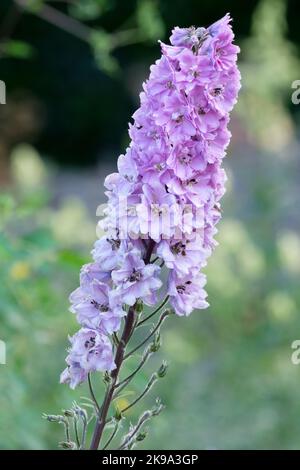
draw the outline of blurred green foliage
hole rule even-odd
[[[273,233],[274,219],[279,223],[283,215],[275,199],[268,208],[268,214],[273,214],[271,224],[262,222],[266,212],[260,210],[261,192],[253,195],[254,211],[237,219],[238,205],[236,185],[246,180],[239,170],[244,167],[248,179],[256,173],[245,158],[242,163],[230,162],[230,185],[224,207],[225,214],[218,237],[220,243],[207,268],[210,309],[193,313],[190,318],[170,318],[163,327],[163,347],[138,376],[129,391],[117,400],[114,407],[122,409],[143,390],[152,371],[157,369],[164,358],[171,362],[167,376],[151,392],[146,400],[147,406],[152,407],[156,397],[161,396],[167,408],[150,425],[150,432],[142,446],[146,448],[202,448],[299,448],[300,420],[300,408],[298,397],[299,369],[291,363],[291,342],[297,338],[300,327],[299,307],[300,243],[299,233],[292,229],[283,228]],[[68,334],[76,330],[75,318],[68,312],[68,293],[77,286],[79,267],[88,260],[88,254],[94,234],[94,225],[86,211],[74,200],[54,209],[48,206],[49,195],[44,188],[47,171],[32,148],[23,145],[14,151],[13,172],[18,190],[13,193],[2,193],[0,200],[1,225],[0,248],[0,291],[1,337],[7,344],[7,366],[0,366],[0,409],[4,432],[0,433],[0,448],[55,448],[64,435],[59,425],[48,423],[41,418],[42,412],[57,413],[69,407],[75,398],[80,403],[89,393],[85,385],[74,392],[57,382],[63,367]],[[21,180],[23,157],[27,168],[31,168],[32,184]],[[130,421],[135,422],[144,405],[139,405],[137,409],[126,413]],[[94,378],[96,393],[99,398],[103,392],[102,378]],[[124,377],[135,368],[138,358],[133,358],[123,371]],[[272,181],[280,193],[280,174]],[[288,183],[291,189],[295,181],[291,174]],[[78,229],[82,226],[88,237],[84,238]],[[66,233],[60,233],[63,224]]]
[[[0,294],[1,338],[7,343],[7,366],[1,366],[0,381],[0,402],[2,429],[6,431],[0,434],[0,448],[44,448],[48,439],[54,445],[55,437],[50,434],[56,431],[48,428],[41,420],[41,413],[51,407],[60,407],[66,390],[58,385],[58,376],[67,342],[67,335],[74,327],[71,316],[65,314],[68,308],[67,293],[74,285],[78,276],[78,271],[85,258],[76,250],[59,245],[44,216],[47,199],[45,194],[36,192],[16,197],[5,194],[0,195],[1,232],[0,237],[0,255],[1,259],[0,276]]]
[[[4,57],[10,57],[22,59],[26,59],[32,57],[33,53],[33,48],[27,43],[23,41],[9,40],[2,44],[1,51]]]
[[[151,408],[159,395],[167,408],[150,425],[150,433],[140,447],[159,449],[193,449],[222,448],[231,449],[300,448],[300,405],[298,397],[300,369],[291,363],[291,343],[300,336],[300,300],[299,143],[296,137],[298,131],[286,105],[291,80],[298,78],[299,64],[296,50],[286,36],[285,8],[292,2],[261,0],[253,17],[251,35],[242,42],[242,67],[244,87],[232,125],[234,142],[226,162],[229,178],[228,191],[224,199],[224,215],[217,238],[220,243],[207,267],[210,308],[185,318],[169,318],[162,331],[163,346],[136,379],[129,391],[113,405],[121,410],[143,390],[151,373],[166,359],[170,364],[167,375],[151,392],[145,401]],[[0,192],[0,339],[7,343],[7,365],[0,365],[0,448],[42,449],[55,448],[63,437],[61,428],[42,419],[42,413],[59,413],[61,409],[69,408],[73,400],[86,402],[88,391],[86,385],[73,392],[57,382],[63,368],[68,335],[77,330],[73,314],[68,313],[68,295],[77,286],[79,269],[89,258],[88,254],[94,240],[96,221],[86,208],[79,187],[76,196],[53,201],[55,190],[49,182],[50,167],[45,165],[38,151],[27,143],[17,143],[10,152],[11,188]],[[145,1],[134,4],[133,17],[122,31],[132,31],[122,35],[112,20],[114,33],[96,23],[97,35],[90,38],[97,61],[114,60],[107,68],[123,67],[132,51],[123,57],[110,54],[118,44],[134,41],[154,41],[175,22],[187,21],[192,11],[199,15],[202,7],[191,1],[191,12],[174,2],[174,9],[164,10],[162,2]],[[93,25],[97,18],[111,15],[117,10],[116,1],[91,0],[70,5],[68,15]],[[69,92],[64,101],[73,116],[74,105],[80,118],[76,125],[72,122],[71,136],[80,130],[88,141],[99,132],[85,120],[81,101],[76,101],[76,94]],[[98,114],[111,128],[107,103],[113,98],[112,79],[97,76],[95,81],[103,94],[94,101],[102,104]],[[31,50],[29,41],[5,43],[15,57],[27,57]],[[62,141],[54,131],[49,135],[55,151],[66,152]],[[115,124],[117,117],[114,109],[112,137],[121,141],[120,122]],[[98,397],[103,393],[103,382],[95,377],[94,385]],[[120,109],[127,106],[122,87],[117,97]],[[130,421],[135,422],[142,406],[126,414]],[[125,376],[135,368],[137,358],[126,363]],[[203,6],[205,18],[221,16],[220,10],[208,12]],[[240,24],[247,31],[245,15],[235,19],[235,27]],[[29,90],[33,72],[27,64]],[[51,62],[51,47],[47,48],[47,63]],[[54,118],[59,121],[60,113],[55,108]],[[49,100],[54,101],[47,81]],[[85,106],[95,112],[88,99]],[[136,29],[145,33],[136,37]],[[103,196],[99,188],[99,203]],[[87,145],[85,155],[90,153]]]
[[[242,52],[244,61],[241,67],[244,88],[242,98],[239,103],[238,111],[247,123],[248,130],[251,134],[251,139],[264,149],[277,151],[285,147],[291,139],[293,134],[293,123],[291,122],[289,109],[287,105],[291,94],[291,84],[300,73],[300,62],[295,45],[287,39],[288,28],[286,11],[288,4],[286,0],[262,0],[255,11],[253,17],[251,35],[241,43]],[[262,108],[264,112],[260,112]]]
[[[39,114],[35,113],[37,123],[28,133],[23,121],[17,126],[4,116],[6,132],[14,140],[9,145],[30,139],[41,153],[62,164],[85,166],[93,165],[98,161],[109,161],[111,154],[123,153],[128,121],[135,110],[137,98],[142,82],[148,74],[149,67],[160,55],[158,39],[166,42],[174,25],[187,26],[194,24],[208,25],[229,11],[235,20],[234,27],[238,42],[249,35],[251,16],[259,0],[251,0],[243,4],[238,0],[214,0],[200,5],[198,0],[188,0],[188,5],[181,0],[80,0],[64,1],[38,0],[0,0],[0,40],[1,78],[7,85],[7,109],[24,101],[28,107],[27,114],[30,118],[31,107],[29,101],[33,99],[39,105]],[[1,131],[1,115],[5,110],[0,108],[0,135]]]
[[[108,31],[98,26],[90,26],[89,22],[98,20],[115,6],[115,2],[106,0],[75,0],[71,2],[61,2],[67,7],[62,9],[53,7],[47,0],[14,0],[10,7],[12,12],[8,12],[8,17],[26,13],[35,16],[87,43],[91,49],[99,69],[110,75],[120,71],[117,60],[112,54],[115,49],[131,44],[147,41],[155,41],[159,38],[164,36],[165,31],[164,24],[161,17],[158,4],[155,0],[138,0],[136,8],[125,22],[131,26],[127,29],[122,27],[115,32]],[[17,41],[5,36],[0,48],[2,56],[23,59],[28,58],[32,55],[33,49],[30,44],[23,41]]]

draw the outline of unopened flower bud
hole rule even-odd
[[[143,441],[147,436],[148,432],[149,431],[145,430],[143,431],[142,431],[139,433],[138,434],[136,437],[136,441],[139,442]]]
[[[156,400],[156,404],[154,408],[152,410],[152,416],[156,416],[160,414],[160,412],[164,409],[164,405],[162,404],[160,399],[158,397]]]
[[[120,421],[122,419],[122,415],[121,410],[120,410],[117,408],[114,415],[115,420]]]
[[[77,449],[77,447],[75,443],[76,442],[68,441],[63,441],[59,443],[59,447],[63,448],[64,449],[73,450]]]
[[[105,384],[109,385],[111,382],[111,378],[108,372],[106,370],[105,373],[103,375],[103,380]]]
[[[176,314],[175,313],[174,309],[170,308],[169,308],[165,310],[164,313],[165,316],[170,315]]]
[[[143,310],[143,301],[139,300],[136,303],[135,309],[137,313],[141,313]]]
[[[75,416],[75,414],[73,410],[63,410],[63,413],[65,417],[70,418],[74,418]]]
[[[145,421],[151,418],[152,414],[152,411],[150,410],[146,410],[143,414],[143,418]]]
[[[165,377],[165,376],[167,372],[168,366],[167,362],[163,361],[162,365],[160,367],[157,372],[158,377],[161,378]]]
[[[65,421],[65,420],[64,416],[60,415],[53,415],[43,414],[42,417],[50,422],[56,422],[61,423]]]
[[[160,349],[161,345],[161,339],[159,331],[155,336],[152,343],[150,344],[150,348],[149,346],[151,352],[156,352]]]
[[[87,421],[88,417],[87,413],[85,409],[80,407],[75,401],[73,404],[73,409],[75,414],[84,421]]]

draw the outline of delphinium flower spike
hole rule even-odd
[[[215,246],[216,225],[221,217],[220,200],[224,194],[226,177],[222,164],[230,138],[228,127],[229,114],[236,102],[240,84],[240,76],[237,66],[238,46],[234,45],[230,16],[228,15],[207,28],[174,28],[170,39],[171,45],[160,43],[162,56],[151,68],[149,78],[144,84],[140,99],[140,108],[133,114],[133,123],[129,125],[130,144],[125,153],[118,158],[118,172],[109,175],[105,181],[108,204],[101,225],[105,234],[96,242],[92,252],[93,262],[83,267],[80,276],[80,287],[71,294],[72,311],[80,324],[80,330],[70,339],[71,345],[66,361],[67,367],[60,378],[62,382],[69,383],[72,388],[87,380],[91,372],[104,371],[109,377],[107,390],[97,420],[91,447],[98,448],[113,398],[118,387],[120,370],[125,357],[125,349],[137,325],[143,323],[142,307],[169,303],[174,312],[179,316],[189,315],[193,309],[203,309],[208,307],[205,289],[206,277],[202,271]],[[119,339],[114,351],[112,339],[120,329]],[[167,284],[163,283],[162,270],[167,273]]]

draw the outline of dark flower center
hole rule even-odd
[[[186,256],[186,244],[182,243],[183,242],[179,242],[175,244],[171,247],[171,249],[172,253],[176,255],[181,254],[182,256]]]
[[[188,164],[190,163],[192,159],[192,156],[189,152],[188,154],[184,154],[179,156],[179,161],[184,164]]]
[[[98,305],[100,306],[98,307],[101,312],[105,312],[109,311],[109,307],[108,304],[100,304],[102,305]]]
[[[194,178],[192,178],[188,180],[187,183],[188,186],[192,186],[197,183],[197,180]]]
[[[175,118],[175,122],[177,123],[181,123],[183,121],[184,115],[180,114]]]
[[[133,270],[131,274],[128,279],[130,283],[131,282],[137,282],[141,280],[142,278],[142,274],[141,272],[134,269]]]
[[[107,239],[107,241],[111,244],[112,250],[117,251],[119,248],[121,243],[119,239]]]
[[[86,349],[89,349],[95,346],[95,339],[94,337],[90,337],[90,339],[85,341],[84,345]]]
[[[219,96],[222,92],[223,91],[222,87],[217,87],[213,89],[212,94],[214,96]]]
[[[186,288],[185,285],[180,285],[176,286],[177,291],[179,294],[183,294],[184,293]]]
[[[193,283],[190,281],[186,281],[185,284],[176,286],[177,292],[180,294],[184,294],[186,291],[188,286],[189,286]],[[188,290],[187,292],[189,292]]]

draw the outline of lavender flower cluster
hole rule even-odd
[[[80,287],[71,294],[72,310],[82,328],[70,339],[71,345],[66,361],[67,366],[60,379],[73,387],[86,380],[90,371],[112,371],[115,367],[112,344],[109,335],[119,330],[128,306],[134,306],[137,301],[153,306],[162,297],[168,295],[171,306],[178,315],[189,315],[194,308],[201,309],[206,308],[205,276],[201,271],[215,246],[216,225],[220,218],[220,200],[225,191],[226,176],[221,164],[231,136],[228,128],[229,114],[236,102],[240,83],[240,75],[236,65],[239,48],[233,44],[234,35],[231,28],[229,14],[208,28],[174,28],[170,39],[171,45],[161,44],[162,56],[151,68],[151,72],[140,96],[141,106],[133,115],[134,123],[129,126],[130,145],[118,161],[118,172],[107,176],[105,183],[108,200],[106,215],[102,223],[105,233],[96,243],[92,252],[94,262],[83,267],[80,276]],[[167,268],[168,280],[164,288],[161,278],[161,264]]]

